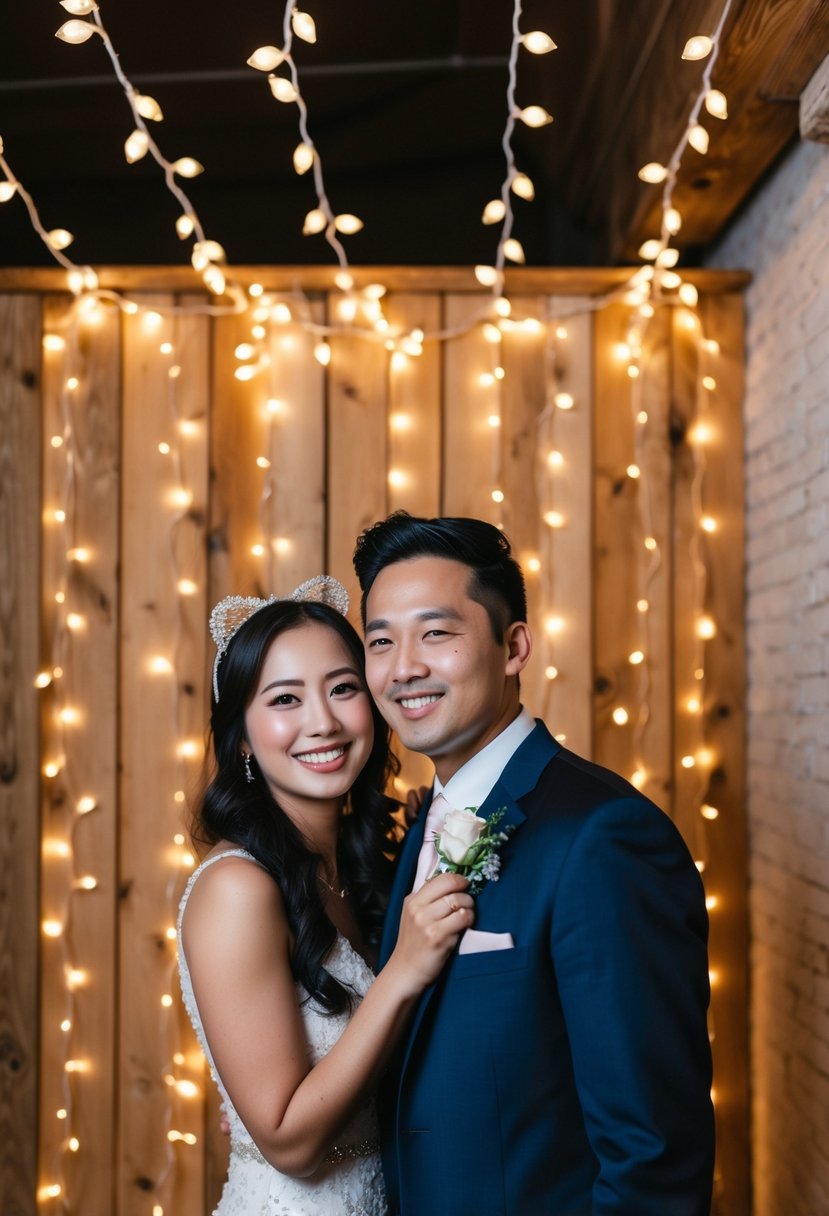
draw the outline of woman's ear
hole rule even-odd
[[[532,637],[529,627],[526,622],[513,622],[507,627],[505,639],[507,651],[506,675],[517,675],[524,669],[532,653]]]

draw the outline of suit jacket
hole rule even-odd
[[[503,824],[514,828],[501,850],[501,874],[476,897],[476,930],[512,933],[514,948],[453,956],[436,984],[424,992],[380,1094],[383,1157],[391,1214],[415,1216],[709,1216],[714,1146],[710,1055],[706,1013],[708,1002],[707,917],[701,880],[681,837],[668,817],[624,780],[560,747],[541,722],[512,757],[478,814],[505,809]],[[412,886],[428,803],[409,832],[399,861],[381,952],[382,963],[395,947],[402,901]]]

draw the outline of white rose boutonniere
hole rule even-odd
[[[461,810],[450,810],[445,817],[441,831],[435,835],[435,846],[439,861],[435,873],[457,873],[469,879],[470,894],[479,894],[487,881],[498,881],[501,861],[499,854],[500,847],[508,838],[508,831],[497,831],[497,827],[506,812],[505,807],[486,818],[478,816],[476,807],[469,807]]]

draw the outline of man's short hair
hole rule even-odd
[[[502,531],[488,522],[472,518],[456,517],[425,518],[412,516],[404,511],[399,511],[364,530],[358,538],[354,555],[354,565],[362,592],[361,604],[362,622],[366,625],[366,601],[371,588],[379,573],[389,565],[419,557],[438,557],[450,559],[468,566],[472,572],[467,594],[487,610],[495,642],[501,644],[505,627],[516,621],[526,621],[527,613],[525,585],[520,567],[511,554],[510,542]]]

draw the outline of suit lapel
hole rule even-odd
[[[497,782],[477,812],[485,817],[504,807],[505,813],[500,826],[511,828],[510,837],[527,818],[517,800],[533,790],[542,772],[561,748],[541,721],[537,720],[536,728],[523,742],[510,759]],[[395,914],[395,940],[402,902],[411,886],[424,833],[425,820],[431,800],[422,807],[417,822],[408,833],[409,838],[417,831],[413,853],[408,852],[411,842],[408,838],[399,865],[393,891],[394,910],[390,906],[389,915]],[[423,1017],[436,991],[444,979],[442,975],[438,981],[423,992],[416,1008],[405,1044],[400,1071],[400,1082],[406,1071]],[[509,839],[502,844],[502,855],[504,868],[509,864],[509,851],[512,841]],[[401,893],[399,889],[404,864],[406,868],[406,884]],[[478,903],[486,899],[489,883],[477,898]]]

